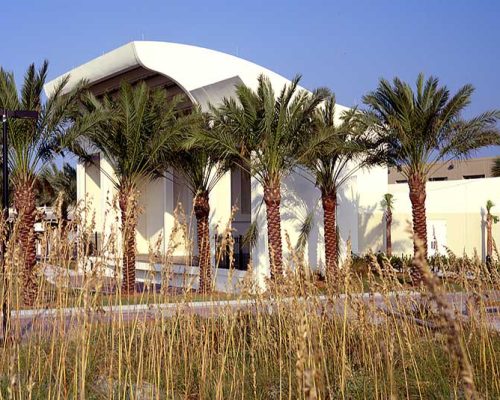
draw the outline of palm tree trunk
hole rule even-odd
[[[123,256],[123,270],[122,292],[127,293],[134,293],[135,291],[136,254],[136,230],[138,213],[137,206],[137,198],[138,194],[136,189],[132,186],[125,186],[119,190],[119,205],[121,210],[122,238],[123,242],[122,246]]]
[[[281,197],[280,184],[278,181],[275,185],[269,184],[264,185],[264,201],[266,205],[269,255],[270,269],[271,279],[274,280],[279,277],[283,277],[282,254],[281,221],[280,210]]]
[[[326,270],[325,272],[327,280],[335,280],[337,274],[338,262],[338,248],[336,226],[336,218],[337,196],[336,188],[330,191],[322,191],[322,202],[324,217],[324,230],[325,252],[325,260]]]
[[[391,235],[392,219],[392,211],[389,209],[387,209],[386,214],[386,254],[389,259],[392,255],[392,239]]]
[[[17,211],[19,220],[19,241],[22,251],[23,269],[22,273],[23,279],[23,301],[26,306],[34,306],[38,292],[38,285],[35,271],[36,263],[36,240],[34,227],[36,215],[36,203],[33,180],[28,179],[20,183],[15,186],[14,206]]]
[[[487,256],[491,259],[493,252],[493,246],[492,227],[492,217],[489,213],[486,218],[487,236]]]
[[[413,229],[415,237],[420,241],[422,248],[419,248],[418,242],[414,238],[414,257],[420,249],[423,253],[423,257],[427,259],[427,226],[425,202],[426,198],[426,189],[425,180],[420,174],[414,174],[409,177],[409,195],[412,206]],[[411,273],[412,279],[416,285],[422,281],[422,275],[420,269],[412,266]]]
[[[198,250],[200,275],[199,282],[199,292],[203,293],[207,293],[211,292],[212,288],[211,266],[210,245],[209,222],[210,205],[209,204],[209,193],[206,191],[197,194],[194,199],[194,211],[197,221],[197,232]]]

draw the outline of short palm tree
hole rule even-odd
[[[209,199],[210,193],[216,184],[231,167],[231,159],[225,155],[212,151],[208,151],[204,146],[196,144],[196,131],[213,129],[208,115],[201,116],[199,123],[193,123],[191,133],[186,136],[177,150],[168,162],[177,171],[181,173],[189,189],[193,195],[194,212],[197,222],[197,242],[200,274],[199,285],[199,291],[206,294],[212,290],[209,219],[210,209]]]
[[[250,170],[250,174],[264,187],[264,202],[266,207],[270,269],[272,279],[283,276],[282,253],[281,220],[280,211],[282,178],[298,163],[297,156],[317,106],[328,96],[329,90],[319,89],[311,93],[297,88],[301,77],[296,77],[289,85],[285,85],[277,96],[269,79],[262,75],[258,78],[258,86],[256,91],[242,84],[236,88],[236,98],[224,98],[218,108],[212,107],[215,129],[204,132],[202,141],[210,150],[236,157],[241,168]]]
[[[431,77],[425,80],[421,73],[417,79],[415,92],[408,83],[395,78],[392,84],[384,79],[380,80],[378,88],[363,97],[363,101],[368,107],[367,116],[372,119],[371,130],[385,135],[387,148],[392,160],[401,170],[409,183],[409,195],[412,206],[414,241],[414,253],[418,248],[418,241],[424,244],[422,250],[427,257],[427,235],[425,201],[426,197],[426,182],[430,173],[438,162],[445,161],[450,159],[467,157],[471,152],[485,146],[499,143],[499,134],[495,125],[500,115],[498,111],[486,112],[467,120],[462,117],[462,113],[470,103],[474,88],[470,85],[465,85],[452,96],[446,86],[440,86],[437,78]],[[420,281],[420,271],[412,269],[412,277],[416,283]]]
[[[48,64],[46,60],[38,71],[32,63],[28,68],[21,89],[18,91],[13,74],[0,69],[0,109],[16,110],[21,109],[33,110],[38,112],[38,118],[34,120],[9,120],[9,165],[11,172],[11,180],[14,191],[13,204],[18,214],[19,222],[19,238],[21,247],[23,251],[23,300],[26,305],[33,305],[37,295],[37,285],[35,277],[36,255],[34,227],[36,214],[36,187],[40,171],[45,163],[53,159],[63,145],[68,135],[71,118],[78,105],[77,101],[81,93],[83,86],[78,84],[76,89],[63,95],[68,79],[62,79],[48,99],[44,101],[42,90],[47,77]]]
[[[487,212],[486,217],[487,239],[487,256],[490,261],[493,254],[493,241],[492,228],[493,224],[498,223],[499,217],[491,213],[492,208],[496,205],[489,199],[486,204],[486,210]]]
[[[491,168],[491,173],[493,177],[500,177],[500,157],[499,159],[498,157],[494,159],[493,165]]]
[[[392,240],[391,236],[392,226],[392,213],[394,202],[393,195],[389,193],[385,193],[381,205],[384,210],[385,223],[386,231],[386,253],[387,257],[392,257]]]
[[[73,151],[91,160],[90,153],[100,152],[110,163],[116,176],[111,178],[118,192],[118,201],[121,213],[121,226],[123,250],[122,287],[123,292],[130,293],[135,291],[136,246],[136,228],[138,217],[138,197],[143,186],[152,180],[163,175],[166,162],[171,156],[179,134],[190,126],[190,116],[178,112],[178,106],[182,99],[178,97],[168,100],[165,90],[151,90],[144,82],[133,87],[124,82],[115,96],[105,96],[100,100],[89,94],[83,101],[84,109],[80,117],[82,119],[94,114],[101,122],[85,135],[91,144],[83,155],[81,149]]]
[[[59,196],[61,196],[61,215],[63,222],[67,221],[68,215],[68,207],[76,205],[77,197],[76,169],[68,163],[64,163],[61,169],[58,168],[56,164],[53,162],[43,167],[39,174],[40,190],[39,197],[36,202],[41,205],[55,205],[56,202]]]
[[[314,177],[316,186],[320,189],[324,216],[324,230],[326,275],[327,279],[335,279],[338,263],[338,252],[336,212],[338,199],[338,192],[349,179],[362,168],[374,163],[376,146],[374,138],[369,136],[363,125],[358,123],[357,110],[344,111],[340,116],[336,115],[336,105],[334,96],[330,96],[322,107],[317,109],[311,127],[313,132],[303,143],[303,147],[298,158]]]

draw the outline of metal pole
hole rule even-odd
[[[7,228],[7,221],[9,217],[9,187],[8,164],[8,147],[7,124],[7,117],[5,109],[2,116],[3,133],[2,131],[2,164],[3,179],[2,202],[2,212],[4,216],[4,222]],[[6,250],[6,237],[1,244],[1,259],[3,278],[3,289],[2,314],[2,329],[4,340],[6,340],[9,315],[8,304],[8,283],[5,254]]]

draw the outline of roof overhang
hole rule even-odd
[[[92,60],[56,78],[45,85],[45,90],[48,96],[53,93],[57,85],[65,76],[69,75],[69,80],[64,92],[70,91],[83,79],[93,86],[102,81],[123,74],[139,66],[167,77],[181,88],[193,103],[198,103],[204,108],[208,101],[215,104],[224,96],[232,95],[235,83],[243,83],[251,88],[255,89],[257,85],[257,77],[262,74],[266,75],[277,92],[290,81],[282,76],[268,69],[246,60],[224,53],[204,48],[176,43],[145,41],[134,41],[118,48]],[[340,111],[346,108],[339,106]],[[225,81],[227,86],[222,86]]]

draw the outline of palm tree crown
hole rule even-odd
[[[330,91],[320,88],[312,93],[299,89],[300,76],[295,78],[276,95],[269,79],[261,74],[258,79],[258,84],[256,92],[244,84],[236,87],[236,98],[225,98],[219,107],[212,107],[215,129],[205,133],[202,140],[209,149],[215,149],[222,154],[226,154],[239,159],[238,164],[244,169],[250,169],[251,175],[264,186],[264,201],[266,205],[271,272],[272,277],[282,274],[281,220],[279,212],[281,197],[281,180],[298,163],[297,155],[308,132],[308,127],[316,108],[328,95]]]
[[[389,193],[385,193],[387,194],[384,194],[383,199],[381,202],[381,204],[382,208],[388,211],[392,211],[393,210],[394,202],[394,198],[393,194]]]
[[[440,86],[437,78],[431,77],[424,81],[424,75],[420,74],[417,79],[415,93],[409,84],[395,77],[392,84],[384,79],[380,80],[378,89],[363,96],[363,102],[369,107],[372,120],[372,129],[385,135],[392,161],[400,167],[403,174],[409,179],[414,173],[426,178],[438,162],[450,159],[466,157],[473,151],[482,147],[498,143],[499,137],[496,122],[500,116],[500,111],[488,111],[468,120],[462,118],[462,113],[470,103],[474,88],[470,85],[466,85],[459,89],[455,95],[451,95],[447,86]]]
[[[491,168],[491,173],[493,177],[500,177],[500,158],[496,157]]]
[[[190,127],[190,117],[182,115],[176,110],[183,98],[177,96],[168,101],[166,92],[162,90],[150,90],[144,82],[134,87],[129,84],[123,83],[117,96],[113,97],[105,96],[101,99],[89,94],[84,101],[86,111],[82,117],[88,114],[101,115],[101,122],[90,132],[86,136],[90,143],[89,151],[99,151],[110,162],[116,176],[113,182],[118,189],[132,187],[136,188],[145,180],[161,176],[164,172],[163,168],[168,158],[172,153],[181,132]],[[79,155],[85,154],[80,150]],[[88,150],[85,156],[90,155]]]
[[[38,201],[38,205],[53,205],[59,195],[63,195],[63,201],[68,205],[75,205],[77,200],[77,193],[76,170],[73,166],[65,162],[60,170],[54,162],[53,162],[44,167],[40,172],[40,191]]]

